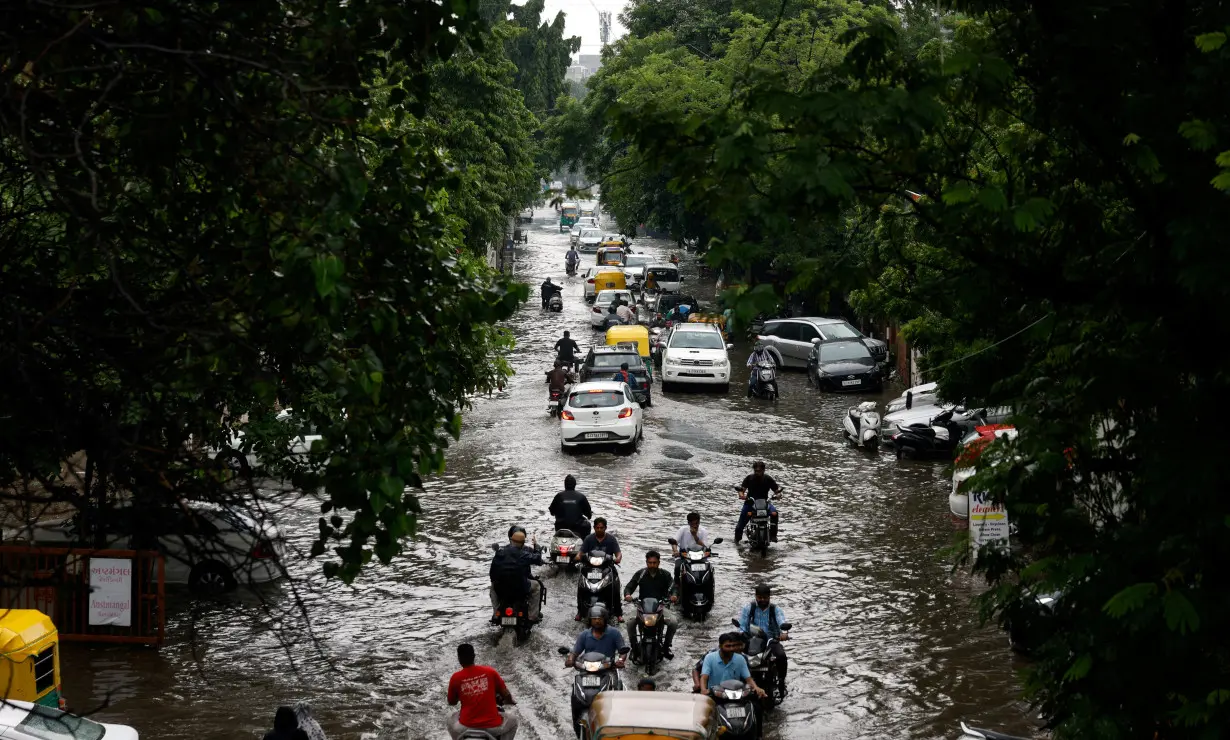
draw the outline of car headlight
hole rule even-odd
[[[714,360],[714,366],[719,367],[725,367],[729,365],[728,361],[724,359]]]
[[[667,365],[673,365],[678,366],[683,364],[680,360],[668,356],[665,361]]]

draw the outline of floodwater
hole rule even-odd
[[[558,422],[547,415],[543,372],[553,358],[551,345],[568,328],[584,349],[602,337],[589,329],[580,277],[562,277],[567,236],[558,232],[553,212],[540,212],[517,254],[516,277],[535,286],[548,274],[565,282],[563,313],[542,313],[535,294],[509,322],[518,339],[510,359],[518,373],[503,392],[476,399],[443,475],[428,483],[419,533],[392,566],[372,566],[353,588],[321,581],[317,562],[291,562],[294,581],[205,603],[174,595],[168,607],[167,642],[160,650],[64,645],[64,689],[72,708],[137,727],[143,738],[213,740],[261,737],[278,705],[308,699],[331,738],[444,738],[445,689],[459,641],[474,642],[481,661],[499,669],[519,703],[522,740],[569,738],[571,670],[565,669],[555,647],[571,644],[579,628],[572,620],[576,577],[542,568],[549,602],[529,644],[518,649],[488,625],[488,543],[503,541],[511,523],[523,523],[544,545],[551,532],[546,506],[569,472],[618,535],[625,554],[622,577],[625,584],[649,548],[663,549],[690,510],[700,511],[711,533],[727,537],[716,549],[717,605],[708,623],[685,623],[675,641],[676,658],[658,672],[659,690],[690,691],[689,671],[760,582],[770,583],[793,628],[789,644],[791,695],[768,719],[766,738],[955,738],[959,721],[1021,735],[1034,734],[1030,710],[1020,699],[1019,662],[995,627],[980,628],[971,600],[978,588],[965,573],[953,572],[944,552],[954,541],[944,465],[871,456],[842,444],[840,416],[859,399],[818,394],[799,372],[782,376],[779,404],[745,398],[741,368],[728,394],[655,393],[641,450],[630,457],[601,452],[566,457],[559,448]],[[740,506],[733,488],[759,458],[783,487],[780,541],[765,558],[732,547],[732,528]],[[284,514],[282,526],[300,552],[307,550],[317,513],[307,500]],[[712,281],[698,278],[693,256],[684,254],[685,289],[703,300],[713,295]],[[673,245],[642,238],[633,247],[665,258]],[[749,348],[740,341],[731,359],[740,369]],[[634,682],[641,670],[629,664],[624,680]]]

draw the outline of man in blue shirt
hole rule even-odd
[[[738,633],[726,633],[721,636],[718,651],[708,654],[703,661],[700,680],[702,686],[710,693],[719,687],[722,682],[728,680],[740,680],[750,687],[762,699],[766,693],[757,686],[752,678],[745,658],[737,650],[742,638]]]
[[[771,590],[768,584],[761,583],[755,587],[755,600],[744,606],[739,621],[741,630],[746,634],[750,632],[750,625],[754,624],[774,640],[769,644],[769,653],[777,669],[780,685],[784,690],[787,670],[787,660],[782,641],[789,639],[788,633],[781,631],[781,625],[786,622],[785,614],[781,608],[771,603]]]
[[[617,653],[626,646],[623,637],[618,629],[609,629],[607,625],[607,610],[600,604],[589,609],[590,626],[578,635],[573,650],[567,655],[565,666],[572,667],[576,658],[588,652],[597,652],[615,660],[615,667],[623,668],[625,658]]]

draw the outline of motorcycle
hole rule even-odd
[[[970,415],[964,415],[958,420],[954,419],[955,409],[949,409],[939,414],[926,423],[918,423],[897,427],[898,431],[891,436],[891,442],[896,449],[896,455],[899,460],[906,454],[913,456],[926,456],[951,457],[961,439],[971,426],[975,427],[985,423],[985,413],[980,411]]]
[[[662,360],[666,339],[663,329],[659,326],[656,326],[650,330],[650,349],[651,359],[655,367],[661,368],[662,364]]]
[[[547,307],[550,312],[561,312],[563,308],[563,304],[561,294],[557,292],[551,294],[548,300]]]
[[[857,446],[861,446],[868,450],[873,451],[878,449],[880,441],[880,434],[881,418],[874,401],[866,401],[855,407],[850,408],[843,421],[843,429],[846,439]]]
[[[576,672],[571,693],[571,702],[573,726],[577,737],[583,737],[582,717],[591,705],[595,696],[602,691],[618,691],[624,688],[617,670],[616,662],[604,654],[597,652],[589,652],[574,658],[574,667]],[[571,651],[566,647],[559,647],[558,652],[565,656]],[[627,655],[630,649],[626,647],[619,650],[621,658]]]
[[[625,325],[628,323],[616,314],[608,314],[603,320],[602,330],[605,331],[615,326],[620,326]]]
[[[575,276],[577,271],[577,261],[566,262],[566,276]]]
[[[561,362],[565,369],[569,370],[572,372],[578,372],[583,364],[583,359],[569,354],[561,354],[556,357],[557,361]]]
[[[680,563],[676,581],[679,585],[679,603],[681,611],[685,617],[704,621],[713,607],[715,582],[713,569],[709,559],[713,556],[710,550],[694,547],[680,553]],[[678,544],[676,539],[669,537],[668,542],[677,548]],[[716,545],[723,542],[723,538],[719,537],[714,539],[712,544]]]
[[[769,648],[779,640],[771,637],[755,624],[749,626],[749,632],[744,654],[753,680],[767,695],[761,702],[766,711],[780,704],[785,695],[786,687],[780,683],[775,659]],[[779,625],[780,631],[787,632],[793,627],[788,621]],[[737,628],[741,627],[737,619],[732,619],[732,624]]]
[[[763,736],[763,728],[760,722],[754,691],[743,682],[735,679],[724,680],[712,693],[717,704],[718,730],[723,740],[757,740]]]
[[[497,586],[498,614],[499,625],[503,632],[513,631],[515,635],[515,644],[520,645],[527,640],[534,625],[529,616],[529,594],[504,595]],[[547,591],[544,584],[537,578],[530,578],[541,586],[540,598],[541,603],[545,605]],[[499,551],[499,545],[492,544],[492,550]]]
[[[556,529],[548,547],[549,561],[555,563],[559,569],[575,569],[574,553],[578,552],[582,543],[582,537],[569,529]]]
[[[632,659],[640,664],[645,668],[647,675],[655,675],[664,649],[663,616],[666,605],[657,599],[645,598],[637,601],[636,622],[638,635],[635,646],[637,650]]]
[[[759,398],[776,401],[778,397],[778,388],[776,378],[776,367],[774,362],[759,362],[752,372],[758,373],[757,382],[749,385],[748,396],[754,395]]]
[[[767,555],[770,542],[771,513],[769,507],[769,499],[753,499],[753,510],[748,513],[749,521],[744,530],[751,550],[760,550],[762,555]]]
[[[611,555],[600,549],[590,551],[582,560],[582,572],[578,584],[578,614],[585,614],[594,604],[601,603],[609,608],[616,603],[611,592],[614,580],[616,566]],[[613,596],[618,599],[618,593]]]
[[[564,391],[553,389],[549,389],[549,400],[548,411],[550,416],[554,417],[558,417],[562,411],[567,393]]]

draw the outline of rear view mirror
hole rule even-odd
[[[499,550],[499,545],[496,543],[491,543],[490,546],[493,551],[498,552]]]
[[[736,619],[731,619],[731,624],[737,628],[741,628],[740,622]]]
[[[785,631],[790,631],[792,627],[791,623],[787,622],[783,622],[780,626],[780,630]]]
[[[732,343],[728,343],[727,345],[726,343],[726,349],[729,351],[734,349],[734,345]]]
[[[718,537],[713,540],[713,544],[720,544],[724,541],[722,537]]]
[[[676,539],[672,537],[673,538],[668,538],[668,543],[674,546],[678,546],[678,543]]]
[[[818,337],[811,339],[811,343],[814,345],[817,345],[821,343],[822,340]]]

